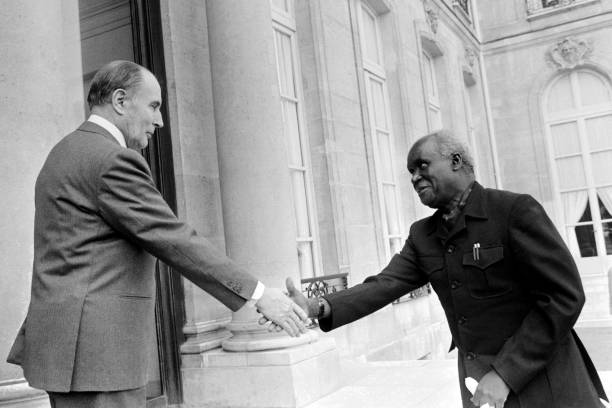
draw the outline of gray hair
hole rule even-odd
[[[419,139],[415,142],[414,146],[420,145],[430,139],[433,139],[436,143],[438,147],[438,151],[442,157],[451,159],[454,154],[458,154],[461,156],[463,163],[470,172],[470,173],[474,173],[474,162],[473,157],[467,144],[455,138],[450,131],[443,129],[424,136]]]
[[[111,102],[113,92],[118,89],[122,89],[126,91],[137,86],[142,80],[142,74],[145,68],[131,61],[116,60],[106,64],[97,71],[92,80],[87,98],[87,101],[90,108],[106,104]]]

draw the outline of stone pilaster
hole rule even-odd
[[[207,9],[215,111],[215,117],[226,245],[229,256],[268,286],[282,286],[287,275],[299,280],[297,258],[295,220],[293,212],[292,191],[283,126],[277,75],[270,6],[268,1],[243,2],[239,1],[207,2]],[[258,331],[257,326],[247,324],[258,320],[254,308],[244,308],[234,314],[230,327],[235,332],[234,340],[247,332]],[[233,349],[231,339],[224,343],[226,348]],[[288,346],[293,342],[282,332]]]
[[[178,215],[196,229],[198,233],[214,243],[220,251],[225,251],[225,243],[219,180],[219,166],[217,154],[207,21],[205,2],[171,2],[161,2],[168,99],[168,117],[165,124],[171,126],[173,155]],[[230,321],[231,313],[225,306],[190,282],[184,279],[185,311],[186,322],[183,330],[187,342],[181,346],[181,353],[187,357],[218,347],[230,334],[225,325]]]
[[[278,85],[270,3],[266,0],[248,2],[229,0],[217,2],[207,2],[207,17],[214,104],[214,119],[217,144],[226,251],[230,257],[269,287],[282,287],[287,276],[299,281],[294,211],[286,142],[284,138],[280,96]],[[232,314],[231,322],[226,326],[233,336],[222,342],[222,348],[183,357],[184,402],[188,405],[252,407],[301,406],[333,390],[338,384],[338,353],[333,340],[317,341],[318,335],[313,331],[294,339],[283,333],[269,333],[257,323],[258,315],[253,307],[247,306]]]
[[[50,149],[62,137],[76,128],[84,119],[84,114],[78,0],[52,0],[41,2],[9,0],[2,2],[0,9],[0,46],[2,63],[0,69],[0,121],[4,130],[0,147],[0,189],[3,195],[3,209],[0,224],[0,236],[4,237],[0,252],[0,267],[2,271],[0,327],[0,350],[7,353],[25,316],[29,299],[32,258],[34,202],[34,185],[36,177]],[[45,400],[46,396],[27,388],[27,383],[19,382],[23,375],[19,367],[5,363],[3,357],[0,365],[0,405],[11,405],[24,398],[32,401]]]

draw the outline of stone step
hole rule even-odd
[[[338,390],[304,407],[305,408],[440,408],[461,408],[456,360],[412,360],[389,362],[368,362],[353,360],[342,360],[341,364],[344,375],[344,385]],[[603,371],[597,367],[608,396],[612,393],[612,371]],[[597,346],[597,338],[590,346]]]
[[[584,344],[595,365],[596,369],[599,370],[612,371],[612,322],[609,320],[600,322],[599,325],[594,324],[593,326],[579,325],[576,327],[576,331]]]
[[[581,276],[586,299],[580,318],[581,321],[588,320],[593,320],[611,318],[612,306],[610,299],[610,284],[608,274],[585,275]]]

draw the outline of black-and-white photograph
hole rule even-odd
[[[6,133],[0,145],[0,207],[0,408],[609,408],[612,395],[612,0],[0,0],[0,118]]]

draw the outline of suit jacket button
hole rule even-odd
[[[450,254],[454,252],[455,248],[455,246],[451,244],[451,246],[450,244],[447,248],[447,252]]]
[[[471,352],[467,352],[465,358],[468,360],[474,360],[476,357],[475,353]]]
[[[453,280],[450,285],[451,289],[456,289],[461,285],[460,281],[456,280]]]
[[[463,316],[462,316],[458,319],[458,323],[461,325],[465,324],[467,320],[467,318]]]

